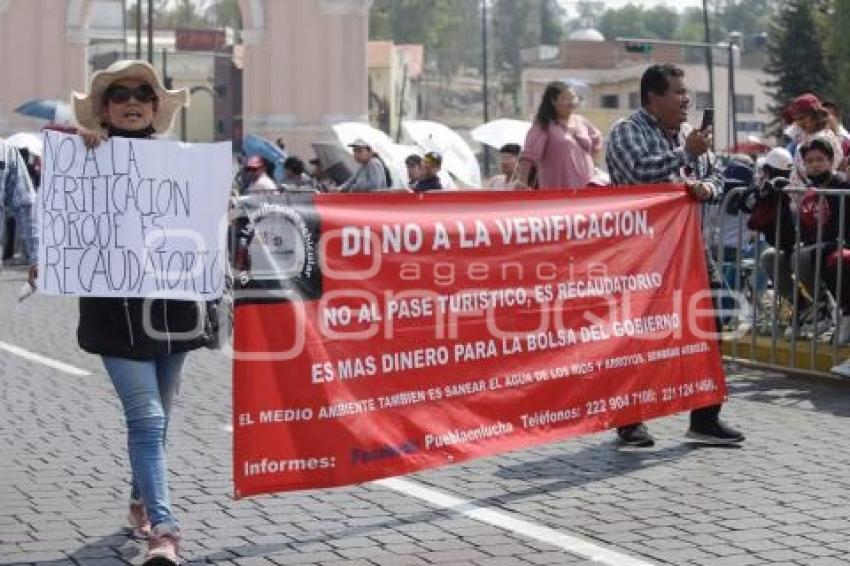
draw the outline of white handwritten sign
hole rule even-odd
[[[46,294],[112,297],[162,297],[197,300],[218,298],[222,293],[225,265],[226,215],[231,176],[231,144],[227,142],[210,144],[186,144],[161,140],[111,138],[94,149],[87,149],[78,136],[46,130],[44,138],[43,182],[38,195],[38,228],[39,234],[38,289]]]

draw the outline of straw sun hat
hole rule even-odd
[[[110,85],[122,79],[139,79],[144,81],[154,89],[158,98],[158,105],[152,125],[156,133],[166,133],[172,126],[176,111],[181,107],[188,104],[187,89],[167,90],[163,85],[157,72],[149,62],[138,60],[121,60],[111,64],[108,68],[96,72],[92,75],[88,93],[73,92],[73,108],[78,124],[86,128],[94,130],[103,129],[101,112],[103,95]]]

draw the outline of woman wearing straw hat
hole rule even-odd
[[[78,335],[79,346],[88,352],[100,355],[121,401],[127,424],[129,458],[133,476],[128,519],[136,535],[149,538],[145,565],[176,565],[179,560],[179,528],[170,505],[165,450],[166,433],[172,402],[178,390],[182,367],[188,351],[206,345],[206,335],[178,341],[169,334],[198,328],[201,311],[196,302],[166,299],[81,297],[79,303],[80,312]],[[81,135],[89,148],[110,136],[147,139],[170,130],[176,110],[187,103],[187,91],[165,89],[155,69],[145,61],[123,60],[93,74],[88,93],[75,93],[73,104]],[[168,329],[165,339],[156,338],[147,332],[147,328]]]

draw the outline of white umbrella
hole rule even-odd
[[[531,127],[531,122],[513,119],[497,119],[481,125],[473,129],[470,133],[472,138],[480,143],[499,149],[503,146],[510,143],[518,144],[523,147],[527,133]]]
[[[41,157],[43,149],[43,141],[41,135],[33,132],[19,132],[9,137],[6,141],[11,145],[20,149],[27,149],[29,153]]]
[[[402,122],[403,129],[411,140],[425,151],[435,151],[441,154],[442,160],[442,167],[449,173],[461,184],[466,187],[477,188],[481,187],[481,174],[477,159],[467,143],[455,132],[443,124],[435,122],[422,120],[407,120]]]
[[[333,130],[340,142],[346,147],[359,138],[369,143],[373,151],[377,153],[388,167],[393,181],[393,186],[397,188],[406,187],[406,169],[404,163],[404,157],[398,158],[399,154],[396,145],[386,133],[367,124],[358,122],[343,122],[332,125]]]

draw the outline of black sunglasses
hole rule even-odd
[[[143,84],[133,88],[121,85],[113,86],[109,87],[104,94],[104,98],[110,102],[122,104],[128,102],[131,97],[142,103],[147,103],[156,101],[158,97],[152,87],[146,84]]]

